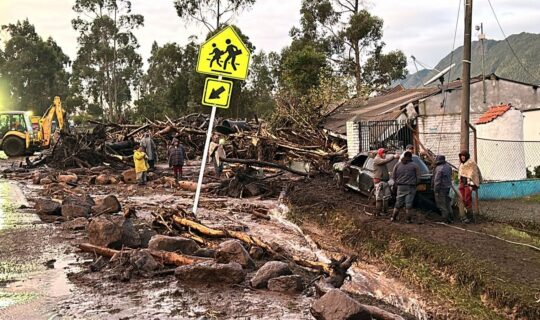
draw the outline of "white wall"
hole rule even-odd
[[[478,164],[482,173],[484,180],[495,181],[509,181],[526,179],[525,150],[523,140],[523,116],[520,110],[511,109],[491,122],[477,125],[478,138]],[[481,140],[486,138],[491,140]]]
[[[530,169],[528,170],[534,171],[534,167],[540,166],[540,110],[533,111],[523,112],[524,118],[524,135],[523,137],[525,141],[525,158],[526,166]]]
[[[359,124],[354,121],[351,120],[346,122],[347,145],[348,151],[348,155],[349,159],[351,159],[357,155],[360,151],[360,141]]]

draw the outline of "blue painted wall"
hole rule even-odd
[[[540,193],[540,179],[529,179],[527,180],[511,181],[497,182],[493,182],[483,183],[479,189],[479,198],[483,200],[507,199],[518,198],[529,196]]]

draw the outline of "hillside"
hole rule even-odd
[[[485,40],[485,75],[494,73],[501,77],[529,83],[536,83],[540,82],[540,34],[524,33],[513,35],[507,38],[511,45],[523,64],[537,80],[531,78],[531,76],[525,72],[516,60],[505,40],[498,41],[492,40]],[[462,63],[456,63],[462,61],[463,48],[462,46],[455,50],[452,58],[450,53],[440,61],[435,67],[435,69],[441,70],[450,65],[451,60],[457,64],[452,70],[449,78],[453,80],[461,77],[462,71]],[[413,88],[421,86],[426,81],[435,75],[436,71],[423,69],[416,73],[410,75],[399,83],[408,88]],[[474,76],[482,74],[481,54],[481,45],[479,41],[472,42],[472,64],[471,75]]]

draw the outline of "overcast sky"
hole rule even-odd
[[[384,19],[384,40],[388,49],[402,49],[409,58],[412,54],[420,61],[432,67],[452,49],[452,45],[458,8],[459,0],[372,0],[367,9]],[[76,41],[77,33],[72,29],[71,22],[75,15],[72,9],[74,0],[0,0],[0,24],[10,23],[27,18],[35,25],[38,33],[43,37],[52,36],[68,55],[73,59],[76,55],[77,45]],[[299,24],[299,12],[301,0],[257,0],[255,5],[249,10],[244,12],[234,21],[250,38],[258,50],[278,51],[291,42],[288,33],[291,27]],[[149,57],[151,45],[154,40],[160,45],[169,42],[187,43],[189,35],[203,35],[206,31],[205,27],[194,25],[185,25],[176,14],[172,0],[132,0],[133,11],[145,15],[145,26],[135,32],[141,45],[140,52],[145,60]],[[540,33],[540,24],[537,19],[540,15],[540,0],[491,0],[506,35],[522,32]],[[489,8],[488,0],[474,0],[473,26],[482,22],[488,39],[504,39]],[[461,10],[456,48],[463,44],[463,10]],[[414,72],[414,67],[410,62],[409,71]],[[477,34],[473,33],[474,40]]]

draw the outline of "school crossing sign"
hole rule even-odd
[[[200,73],[207,74],[240,80],[245,80],[247,76],[251,53],[231,26],[227,26],[203,44],[199,52],[199,56],[196,71]]]

